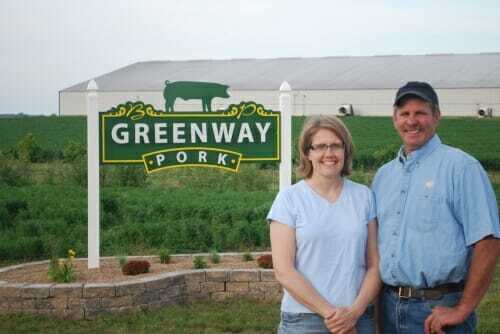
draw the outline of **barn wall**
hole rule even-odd
[[[379,89],[375,90],[308,90],[292,91],[295,115],[328,114],[336,114],[339,106],[352,103],[355,115],[368,116],[386,116],[391,115],[395,89]],[[475,116],[479,107],[493,107],[493,116],[500,116],[500,88],[478,89],[441,89],[437,90],[440,100],[441,109],[444,116]],[[162,92],[99,92],[99,109],[103,111],[124,102],[140,100],[153,105],[156,109],[165,110]],[[231,91],[231,97],[227,99],[215,98],[212,102],[212,110],[225,109],[229,104],[252,100],[262,104],[269,109],[278,110],[279,91]],[[85,92],[64,92],[60,92],[60,115],[84,115],[86,111]],[[201,111],[201,102],[197,100],[186,101],[178,99],[175,105],[175,111]]]

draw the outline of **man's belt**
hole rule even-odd
[[[439,299],[444,294],[463,291],[464,287],[464,282],[459,283],[452,283],[440,285],[432,288],[426,288],[418,289],[410,287],[399,286],[395,286],[384,284],[385,287],[394,292],[401,298],[407,299],[412,298]]]

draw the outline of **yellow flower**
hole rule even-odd
[[[74,258],[76,256],[76,252],[74,250],[70,249],[68,252],[68,256],[71,258]]]

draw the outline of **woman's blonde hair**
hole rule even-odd
[[[297,173],[304,178],[310,178],[313,172],[313,167],[311,162],[308,158],[308,154],[312,143],[312,138],[321,128],[332,132],[342,141],[344,148],[344,165],[341,172],[342,177],[350,175],[352,170],[352,163],[354,152],[354,146],[350,132],[341,120],[334,116],[319,115],[307,118],[303,126],[299,139],[299,165],[297,169]]]

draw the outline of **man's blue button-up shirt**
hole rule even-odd
[[[379,229],[380,268],[382,280],[387,284],[396,286],[433,287],[442,284],[462,281],[466,278],[472,252],[472,245],[490,234],[500,239],[499,213],[493,189],[486,173],[478,161],[462,151],[442,144],[437,134],[422,147],[406,157],[401,149],[396,159],[382,166],[375,176],[372,187],[375,194]]]

